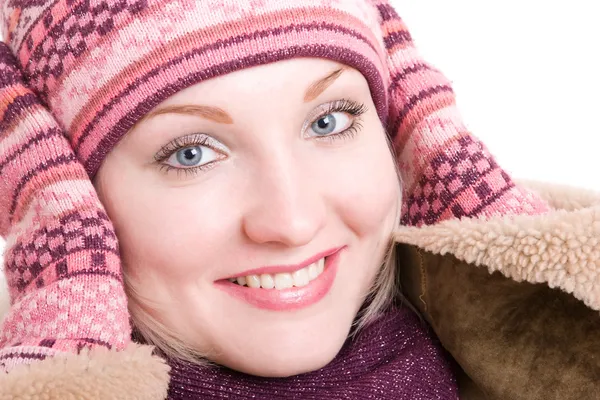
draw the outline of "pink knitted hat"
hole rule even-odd
[[[0,47],[0,234],[7,239],[5,270],[9,283],[12,308],[0,330],[0,369],[92,346],[123,349],[131,338],[116,235],[90,180],[113,147],[141,117],[172,94],[197,82],[244,68],[294,57],[323,57],[357,68],[367,78],[378,113],[395,145],[404,186],[403,223],[413,225],[431,224],[447,218],[545,212],[548,206],[532,194],[514,184],[479,141],[468,133],[457,111],[451,85],[443,75],[421,59],[403,22],[385,0],[7,0],[2,2],[3,32],[6,43]]]

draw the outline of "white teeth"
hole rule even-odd
[[[251,288],[260,288],[261,284],[261,281],[259,276],[255,275],[250,275],[245,277],[247,285]]]
[[[272,275],[268,274],[262,274],[260,277],[261,287],[265,289],[271,289],[275,287],[274,278]]]
[[[317,262],[317,270],[318,274],[320,274],[324,271],[325,259],[324,257]]]
[[[308,285],[309,281],[309,278],[307,268],[303,268],[303,269],[296,271],[293,273],[294,285],[297,287],[302,287]]]
[[[270,274],[254,275],[229,279],[230,282],[236,283],[242,286],[246,285],[251,288],[277,289],[278,290],[288,289],[294,286],[297,287],[302,287],[307,285],[323,273],[325,262],[325,258],[323,258],[318,261],[306,267],[291,273],[279,273],[274,275]]]
[[[314,263],[310,265],[308,269],[308,274],[309,280],[314,280],[319,274],[318,270],[317,263]]]
[[[275,283],[275,288],[279,290],[284,289],[291,288],[294,284],[294,279],[293,279],[291,274],[287,273],[279,273],[277,274],[276,274],[274,279]]]

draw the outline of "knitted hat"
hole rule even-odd
[[[403,224],[432,224],[447,218],[545,212],[547,204],[513,183],[480,142],[468,133],[457,111],[451,85],[443,75],[421,59],[403,22],[386,0],[48,0],[6,0],[2,6],[4,43],[0,49],[0,234],[7,239],[5,270],[9,283],[12,308],[0,330],[0,366],[9,371],[14,365],[92,346],[123,349],[131,339],[116,235],[90,181],[111,149],[143,115],[171,95],[195,83],[244,68],[295,57],[322,57],[357,68],[368,81],[377,111],[395,145],[404,187]]]

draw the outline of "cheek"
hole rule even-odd
[[[142,266],[145,274],[149,269],[166,279],[173,281],[188,280],[204,273],[208,272],[206,267],[214,264],[212,255],[221,251],[222,240],[219,234],[220,220],[215,213],[202,213],[203,209],[209,208],[205,201],[199,201],[193,190],[188,190],[187,193],[180,193],[178,197],[155,194],[153,204],[139,204],[138,208],[132,206],[131,211],[134,215],[129,215],[126,222],[127,226],[120,232],[125,233],[124,245],[130,245],[125,251],[135,262],[135,266]],[[152,209],[152,213],[142,213],[138,211],[145,208]]]
[[[362,236],[391,230],[399,208],[399,203],[401,194],[399,181],[397,176],[393,159],[382,132],[379,141],[373,141],[361,147],[361,156],[354,161],[346,160],[342,163],[343,169],[337,171],[335,179],[331,179],[332,183],[329,196],[334,199],[337,209],[345,224],[358,234]]]
[[[102,199],[113,222],[119,239],[123,259],[130,275],[139,281],[152,282],[168,281],[172,283],[190,279],[206,272],[203,266],[215,264],[206,262],[211,259],[211,255],[221,250],[219,246],[223,242],[218,233],[224,222],[217,213],[205,211],[213,209],[214,199],[209,195],[201,193],[194,186],[176,189],[167,189],[162,186],[150,184],[141,176],[131,173],[119,174],[119,179],[111,179],[107,175],[110,191],[104,194]]]

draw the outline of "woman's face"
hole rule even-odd
[[[125,268],[143,298],[155,305],[150,313],[210,360],[233,369],[260,376],[289,376],[318,369],[330,362],[339,351],[381,265],[397,215],[400,189],[391,154],[365,79],[358,71],[324,59],[297,59],[246,69],[200,83],[181,91],[158,106],[128,133],[108,156],[98,174],[96,182],[99,194],[116,228]]]

